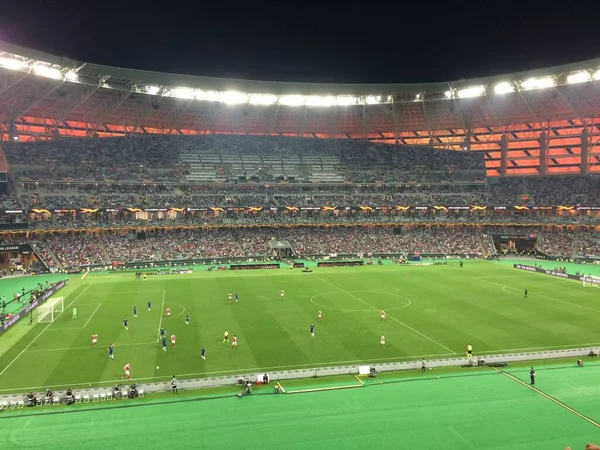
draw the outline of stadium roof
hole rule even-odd
[[[68,136],[118,136],[137,133],[186,134],[224,133],[263,134],[361,139],[410,145],[428,145],[457,150],[485,151],[492,164],[500,164],[495,154],[501,150],[503,136],[509,140],[508,151],[523,151],[511,159],[516,173],[531,173],[528,160],[539,155],[539,141],[542,131],[560,144],[557,167],[578,153],[578,143],[572,139],[588,129],[592,149],[598,144],[600,95],[600,59],[540,70],[461,81],[420,84],[327,84],[289,83],[225,79],[172,74],[120,68],[82,62],[0,42],[0,138],[44,139],[58,134]]]

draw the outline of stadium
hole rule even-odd
[[[597,439],[600,411],[596,400],[600,271],[600,60],[521,73],[447,83],[376,85],[276,83],[158,73],[86,63],[0,42],[0,239],[2,306],[0,337],[0,416],[3,439],[13,439],[13,430],[33,422],[40,435],[18,441],[32,448],[53,447],[41,438],[59,429],[63,437],[55,448],[96,448],[100,441],[115,447],[130,428],[143,426],[148,435],[130,437],[133,447],[153,448],[170,444],[169,437],[152,428],[166,426],[194,441],[190,428],[201,417],[204,448],[238,444],[242,432],[248,448],[357,448],[369,445],[398,449],[397,442],[420,442],[419,448],[556,448]],[[219,422],[233,410],[244,419],[232,433]],[[85,424],[103,418],[113,424],[112,432]],[[89,433],[69,436],[69,426]],[[477,433],[463,433],[467,422]]]

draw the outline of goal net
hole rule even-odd
[[[62,296],[57,298],[51,298],[43,304],[37,308],[38,323],[50,323],[54,321],[58,315],[64,311],[64,300]]]
[[[582,278],[583,287],[594,287],[599,288],[600,286],[600,277],[597,277],[589,275],[584,275]]]

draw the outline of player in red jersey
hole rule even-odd
[[[318,320],[321,321],[322,319],[322,311],[319,310],[318,313]]]
[[[381,320],[381,321],[386,322],[386,314],[384,310],[381,310],[380,314]]]
[[[230,303],[232,300],[232,293],[230,293],[232,292],[228,293],[228,299]]]
[[[176,346],[176,337],[177,336],[173,335],[171,337],[172,348],[175,348]]]
[[[123,374],[122,378],[127,377],[129,379],[131,379],[130,372],[130,363],[126,363],[126,365],[124,367],[124,376]]]
[[[231,345],[232,349],[236,349],[237,351],[238,345],[238,341],[236,336],[234,335],[232,339],[232,343]]]
[[[382,333],[380,340],[380,347],[385,347],[386,343],[385,345],[385,337]]]
[[[171,316],[171,310],[172,309],[168,308],[166,310],[166,316],[169,317]]]
[[[96,346],[97,342],[97,336],[98,338],[97,334],[93,334],[92,337],[92,346]]]

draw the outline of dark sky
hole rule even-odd
[[[544,67],[600,57],[600,22],[597,18],[600,7],[593,7],[591,1],[573,2],[494,1],[444,2],[411,0],[326,2],[265,1],[240,3],[220,0],[189,2],[146,2],[4,0],[0,9],[0,39],[79,60],[124,67],[211,76],[285,81],[375,83],[448,81]]]

